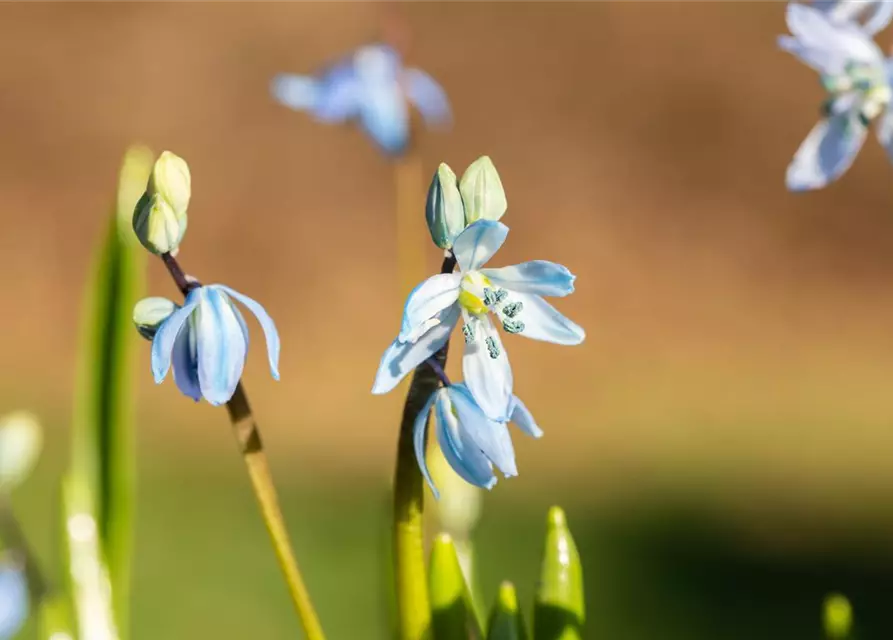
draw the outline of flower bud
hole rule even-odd
[[[135,207],[133,215],[133,228],[142,245],[154,254],[170,253],[175,254],[187,228],[187,209],[191,193],[191,180],[189,170],[185,161],[168,151],[164,151],[156,161],[145,192]]]
[[[30,473],[36,462],[42,446],[42,433],[40,425],[36,417],[29,412],[21,411],[6,415],[0,422],[0,490],[6,491],[22,482]]]
[[[481,156],[468,167],[461,179],[459,187],[464,205],[466,226],[482,219],[497,221],[503,216],[507,208],[507,202],[505,194],[500,178],[492,161],[488,156]]]
[[[133,321],[137,329],[142,336],[148,340],[152,340],[156,332],[161,325],[178,307],[173,301],[162,297],[150,297],[140,300],[135,306],[133,312]]]
[[[582,628],[585,618],[585,606],[581,560],[564,512],[560,507],[554,506],[548,510],[547,527],[540,578],[535,597],[534,616],[534,638],[560,638],[564,640],[579,640],[584,636]]]
[[[447,164],[441,162],[434,176],[428,191],[426,207],[426,220],[434,243],[441,249],[450,249],[456,236],[463,231],[466,225],[464,207],[456,175]]]
[[[853,623],[852,607],[848,599],[844,595],[837,593],[828,595],[823,604],[823,625],[827,638],[835,640],[849,638]]]

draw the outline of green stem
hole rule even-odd
[[[25,574],[28,586],[29,595],[34,607],[49,594],[50,587],[39,566],[36,556],[31,548],[23,531],[12,510],[10,502],[6,496],[0,496],[0,538],[5,542],[5,546],[20,556],[24,564]]]
[[[324,640],[325,636],[299,569],[289,539],[257,425],[255,421],[243,386],[239,382],[232,398],[226,405],[239,448],[246,465],[251,483],[280,566],[307,640]]]
[[[255,420],[243,385],[239,381],[232,397],[226,405],[239,450],[245,462],[249,477],[278,561],[307,640],[324,640],[325,636],[300,571],[290,542],[266,455],[264,451],[258,425]],[[188,279],[175,258],[169,254],[163,254],[161,258],[184,297],[193,289],[202,286],[196,281]]]
[[[414,421],[430,396],[436,391],[440,382],[434,368],[423,362],[414,372],[404,407],[398,441],[394,488],[394,506],[393,521],[394,555],[398,619],[398,637],[402,640],[421,640],[427,636],[431,622],[431,612],[424,552],[423,523],[424,501],[424,482],[415,455],[413,440]],[[433,356],[442,369],[445,365],[449,342]],[[452,273],[456,263],[455,258],[451,255],[444,259],[441,273]]]

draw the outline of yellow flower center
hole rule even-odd
[[[460,291],[458,299],[460,306],[473,315],[482,315],[488,313],[488,308],[484,301],[484,289],[492,287],[491,281],[487,278],[479,273],[474,272],[463,277],[460,286]]]

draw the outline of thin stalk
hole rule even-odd
[[[240,452],[246,465],[251,484],[280,567],[307,640],[324,640],[325,636],[299,568],[290,542],[266,455],[263,448],[260,432],[243,385],[239,381],[232,397],[226,405],[227,410]],[[184,297],[193,289],[202,286],[197,281],[187,278],[175,258],[168,254],[162,254],[162,260]]]
[[[30,598],[33,606],[42,601],[50,594],[51,588],[40,568],[36,556],[31,548],[21,527],[12,510],[10,502],[6,496],[0,496],[0,537],[4,542],[6,547],[15,553],[23,562]]]
[[[436,391],[440,382],[438,374],[431,364],[432,359],[442,371],[445,365],[449,345],[448,341],[433,357],[416,368],[406,397],[398,440],[394,487],[393,534],[398,623],[398,636],[400,640],[421,640],[428,635],[431,622],[431,611],[424,551],[423,523],[424,501],[424,482],[416,460],[413,441],[413,430],[415,419],[432,393]],[[457,262],[451,254],[444,259],[440,273],[452,273]]]

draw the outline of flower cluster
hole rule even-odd
[[[583,342],[585,332],[546,301],[543,296],[562,297],[574,292],[574,276],[562,265],[540,260],[499,268],[484,268],[506,240],[509,228],[499,221],[506,209],[506,199],[499,177],[489,158],[483,157],[470,167],[460,182],[446,164],[438,168],[429,191],[427,221],[434,243],[448,251],[444,272],[430,277],[413,290],[406,301],[400,331],[382,357],[372,390],[377,395],[392,390],[407,374],[428,361],[448,345],[451,334],[461,320],[464,341],[463,384],[449,384],[443,375],[444,386],[430,398],[414,425],[417,459],[433,490],[424,455],[425,428],[429,411],[433,405],[437,418],[437,438],[448,461],[460,476],[474,485],[490,489],[496,481],[493,465],[507,477],[517,474],[512,444],[506,425],[510,420],[535,438],[542,434],[530,413],[513,393],[513,373],[497,325],[506,333],[564,345],[574,345]]]
[[[281,74],[274,78],[270,89],[276,100],[289,108],[308,112],[321,122],[338,123],[357,120],[362,128],[387,155],[401,155],[406,149],[410,139],[409,105],[415,106],[428,125],[441,125],[449,122],[451,117],[449,103],[443,89],[431,76],[416,68],[404,68],[399,52],[381,43],[362,47],[343,60],[337,62],[316,76]]]
[[[878,118],[876,134],[889,155],[893,158],[893,115],[889,109],[893,91],[891,84],[891,60],[886,58],[872,37],[893,19],[893,1],[877,1],[839,0],[835,2],[814,2],[812,6],[791,2],[787,8],[787,23],[792,35],[779,36],[778,45],[818,72],[828,96],[821,106],[821,118],[800,146],[787,170],[786,183],[790,190],[799,191],[823,188],[841,176],[852,164],[866,137],[870,123]]]
[[[149,251],[160,256],[185,296],[182,307],[167,298],[152,297],[141,300],[134,308],[133,319],[140,334],[152,341],[152,372],[157,383],[161,383],[171,368],[177,386],[183,394],[197,401],[204,397],[211,405],[223,405],[232,398],[243,372],[249,341],[249,332],[243,315],[235,305],[233,298],[245,306],[258,320],[265,335],[270,368],[274,379],[279,379],[278,365],[280,342],[275,324],[262,306],[254,300],[224,285],[203,285],[183,274],[174,258],[185,233],[187,221],[187,208],[191,192],[190,172],[185,161],[166,150],[156,162],[145,193],[134,210],[133,227],[139,240]]]

